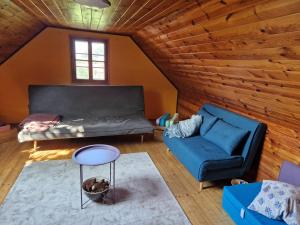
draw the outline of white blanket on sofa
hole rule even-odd
[[[200,125],[202,122],[202,116],[200,115],[191,115],[193,116],[189,119],[178,122],[180,123],[174,124],[171,127],[167,128],[165,135],[167,135],[171,138],[175,137],[179,138],[183,138],[191,136],[199,130]]]

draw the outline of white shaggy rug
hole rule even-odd
[[[133,153],[131,154],[122,154],[116,162],[116,204],[104,204],[92,202],[87,203],[84,209],[80,210],[80,197],[79,166],[70,160],[59,160],[42,162],[38,162],[25,166],[17,180],[0,209],[0,225],[7,225],[101,225],[111,224],[116,225],[177,225],[191,225],[183,211],[169,189],[147,153]],[[107,177],[109,173],[109,165],[97,167],[83,167],[84,179],[94,176],[102,176]],[[83,200],[87,200],[85,196]]]

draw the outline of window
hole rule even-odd
[[[99,83],[108,84],[107,58],[107,40],[96,40],[75,38],[71,38],[72,64],[72,76],[73,82],[90,83]]]

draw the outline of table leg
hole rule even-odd
[[[111,161],[110,163],[110,185],[111,183],[111,178],[112,172]]]
[[[113,161],[113,203],[115,203],[115,161]]]
[[[81,205],[81,209],[83,209],[82,198],[82,190],[83,176],[82,165],[80,165],[80,191]]]

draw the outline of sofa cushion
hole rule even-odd
[[[49,128],[46,132],[27,132],[23,130],[18,134],[18,138],[20,142],[35,140],[61,139],[66,138],[90,137],[99,136],[123,135],[128,134],[134,134],[153,133],[153,127],[149,121],[142,116],[138,115],[129,115],[127,116],[118,116],[104,117],[94,118],[89,116],[85,118],[81,117],[70,117],[64,118],[60,124],[54,127]]]
[[[259,192],[261,188],[261,182],[245,184],[224,187],[223,198],[222,205],[225,210],[238,225],[278,225],[287,225],[282,221],[272,220],[256,212],[247,209],[247,207]],[[243,218],[241,216],[241,210],[246,210]]]
[[[232,112],[221,107],[216,106],[212,104],[204,104],[200,111],[200,112],[204,110],[228,123],[241,128],[249,131],[249,135],[245,141],[244,145],[239,146],[237,150],[244,158],[244,162],[242,170],[243,173],[250,170],[253,162],[257,153],[261,150],[264,140],[266,129],[266,125],[254,120],[248,118],[236,113]]]
[[[135,114],[144,115],[144,93],[143,86],[121,86],[103,85],[105,86],[93,85],[68,86],[60,85],[29,85],[29,110],[30,114],[37,113],[48,113],[61,115],[65,117],[71,117],[69,116],[87,118],[87,112],[94,118],[96,117],[117,116],[125,116]]]
[[[210,128],[211,130],[211,127],[215,124],[218,119],[218,118],[209,113],[205,110],[202,110],[202,111],[197,114],[200,114],[202,117],[202,123],[200,127],[200,135],[203,136],[207,133]]]
[[[223,149],[230,155],[232,155],[234,151],[245,137],[248,133],[248,131],[237,127],[235,127],[221,120],[218,120],[204,136],[204,138],[217,145]]]
[[[216,145],[208,141],[204,138],[200,136],[195,136],[187,138],[171,138],[164,136],[164,141],[171,150],[178,160],[181,161],[197,180],[203,180],[203,174],[207,172],[207,170],[214,170],[230,168],[239,167],[243,164],[243,158],[240,156],[229,156],[226,152]]]

